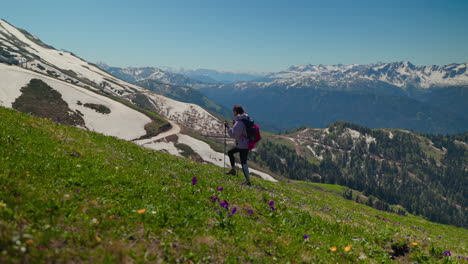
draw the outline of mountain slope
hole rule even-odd
[[[2,57],[0,57],[0,62],[18,65],[24,68],[56,78],[82,87],[86,87],[97,92],[124,100],[140,106],[145,109],[161,115],[166,118],[192,129],[198,129],[198,132],[206,134],[222,135],[223,131],[222,126],[222,122],[202,108],[196,105],[192,105],[175,101],[119,79],[102,70],[98,67],[81,59],[69,52],[56,50],[49,46],[43,43],[37,38],[23,30],[18,29],[3,20],[0,20],[0,44]],[[186,118],[192,116],[196,118]],[[212,126],[216,123],[220,125]]]
[[[401,216],[375,210],[341,198],[339,186],[315,185],[304,183],[274,183],[254,179],[254,187],[239,186],[240,177],[225,177],[218,167],[200,164],[143,148],[125,141],[35,118],[0,107],[0,181],[2,188],[0,195],[0,263],[25,262],[32,263],[69,262],[118,263],[139,262],[268,263],[272,262],[343,263],[360,263],[423,262],[442,263],[468,257],[466,246],[467,230],[428,222],[413,216]]]
[[[224,133],[223,121],[198,105],[177,101],[121,80],[105,72],[94,65],[82,60],[71,53],[54,49],[25,31],[14,27],[3,20],[0,20],[0,46],[4,55],[0,60],[0,74],[5,81],[0,84],[0,101],[2,105],[55,121],[90,129],[129,140],[149,148],[166,152],[179,156],[190,157],[194,160],[213,164],[223,167],[226,160],[221,150],[212,139],[222,140]],[[271,175],[252,169],[252,173],[269,180],[276,181]],[[8,61],[2,60],[6,57]]]
[[[18,67],[5,65],[0,63],[0,100],[0,105],[21,110],[28,106],[32,107],[39,106],[44,110],[40,113],[30,108],[27,112],[45,118],[51,118],[56,121],[64,123],[69,112],[74,113],[82,120],[75,124],[71,123],[66,123],[70,125],[75,125],[109,135],[116,136],[123,139],[130,140],[137,139],[146,135],[145,126],[151,123],[152,119],[144,114],[106,97],[74,85]],[[24,88],[29,84],[32,84],[30,95],[42,84],[48,86],[50,91],[54,91],[60,95],[66,105],[62,111],[59,111],[52,105],[57,104],[57,98],[49,97],[47,91],[37,97],[30,97],[21,101],[22,96],[29,95]],[[108,110],[106,112],[99,112],[91,108],[91,105],[101,106]],[[165,123],[157,119],[158,123],[158,127]],[[122,128],[122,123],[128,124]]]

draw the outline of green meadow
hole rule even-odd
[[[41,119],[0,107],[0,263],[250,263],[468,263],[468,230],[429,222],[417,216],[404,216],[380,211],[342,198],[342,187],[291,181],[276,183],[254,178],[251,186],[241,186],[242,176],[225,176],[222,168],[146,149],[129,142]]]

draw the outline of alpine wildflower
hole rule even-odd
[[[445,256],[451,256],[451,251],[444,251],[443,254]]]
[[[269,202],[270,209],[273,211],[275,210],[274,204],[276,203],[272,200]]]
[[[198,180],[197,181],[197,177],[193,177],[192,180],[192,185],[196,185]]]
[[[236,214],[237,210],[237,207],[234,206],[231,212],[231,213],[228,214],[228,216],[232,216],[232,215]]]
[[[142,214],[146,212],[146,210],[144,207],[143,209],[137,210],[138,215],[139,214]]]
[[[224,189],[223,187],[220,187],[216,190],[221,191],[225,190]]]
[[[248,215],[252,215],[254,211],[253,209],[249,209],[247,212]]]
[[[304,236],[303,234],[303,238],[307,240],[310,238],[306,233]]]
[[[225,199],[224,201],[220,203],[220,205],[221,207],[227,209],[225,210],[229,210],[229,204]]]
[[[331,246],[330,251],[334,252],[338,249],[336,247],[332,247]]]
[[[344,250],[346,252],[350,251],[352,247],[353,246],[349,245],[345,247]]]

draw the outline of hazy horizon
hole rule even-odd
[[[51,0],[43,2],[27,1],[2,3],[2,9],[9,11],[1,17],[15,26],[26,30],[57,49],[69,50],[91,63],[101,61],[111,66],[124,67],[162,67],[262,73],[285,70],[293,65],[305,65],[370,64],[380,62],[391,62],[408,61],[416,65],[447,65],[453,63],[467,63],[468,53],[464,45],[468,42],[468,34],[461,32],[459,28],[468,23],[468,2],[455,0],[445,1],[405,1],[379,2],[367,0],[349,2],[342,0],[325,2],[319,1],[237,1],[233,3],[213,1],[177,1],[165,2],[141,0],[132,2],[103,0],[97,2],[88,0],[66,3]]]

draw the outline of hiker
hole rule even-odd
[[[236,175],[235,164],[235,159],[234,154],[239,152],[242,169],[246,180],[241,184],[251,185],[249,174],[249,169],[247,163],[248,154],[249,150],[248,146],[249,142],[249,138],[247,136],[246,127],[242,119],[250,119],[240,104],[233,107],[233,114],[236,120],[233,123],[233,127],[229,129],[229,124],[225,121],[225,127],[227,130],[230,137],[235,139],[235,147],[234,147],[228,151],[228,154],[231,166],[231,170],[225,174],[232,175]]]

